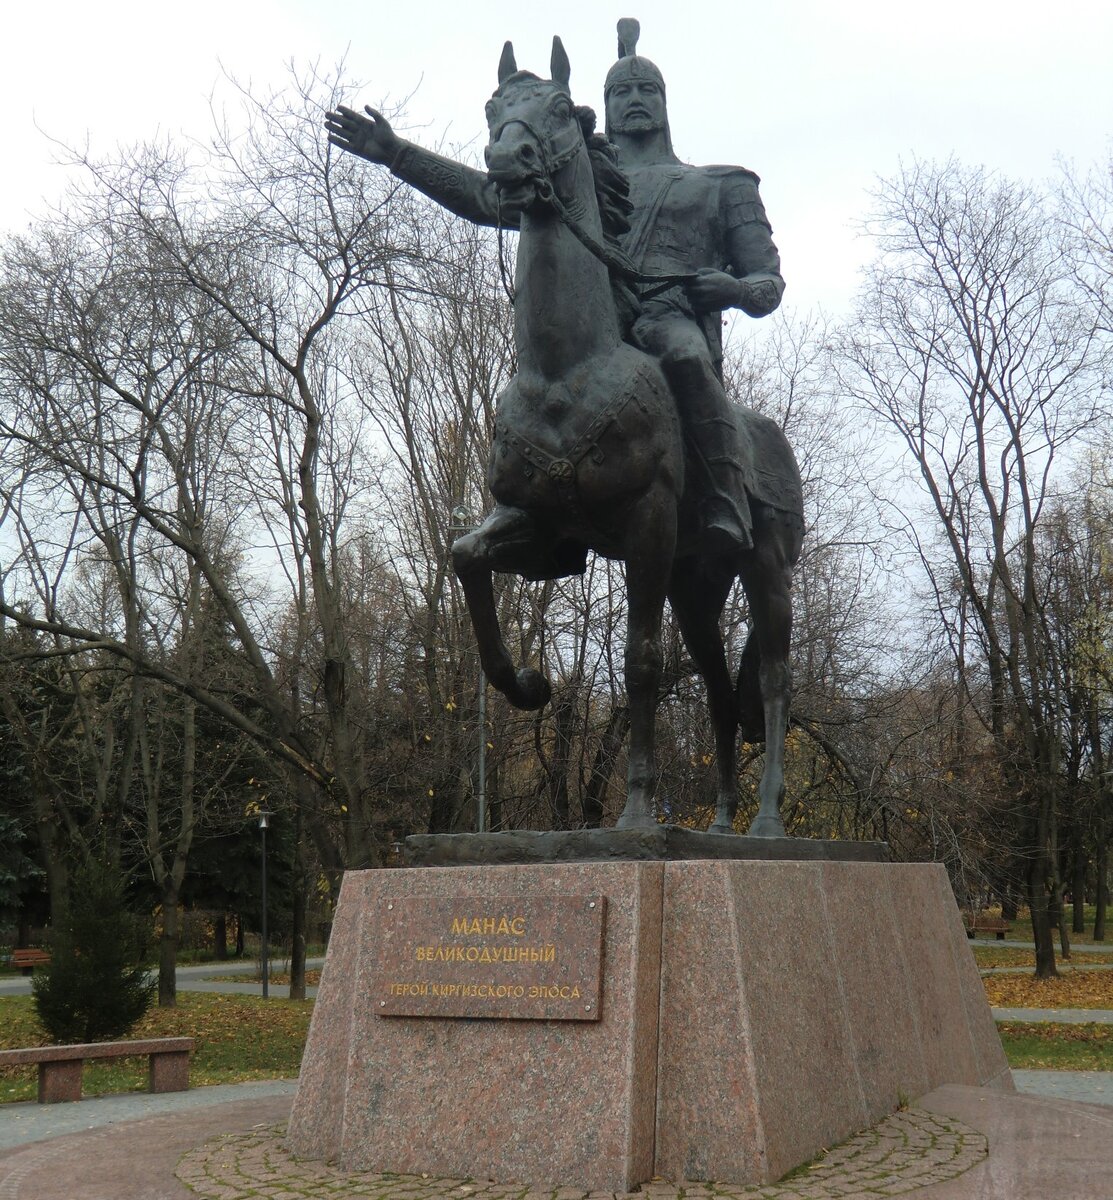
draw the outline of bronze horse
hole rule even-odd
[[[625,340],[612,289],[594,162],[568,91],[569,63],[559,39],[554,39],[550,81],[518,70],[508,42],[499,69],[499,86],[486,106],[491,139],[485,155],[504,215],[520,228],[514,312],[519,371],[500,398],[487,480],[497,505],[482,524],[453,544],[453,564],[466,596],[488,680],[519,708],[538,709],[550,699],[550,685],[537,670],[514,664],[499,628],[492,586],[493,571],[546,579],[582,570],[587,550],[625,562],[628,609],[625,673],[630,715],[627,799],[618,827],[643,828],[656,824],[654,718],[662,666],[661,625],[666,597],[707,688],[717,754],[717,810],[712,832],[731,832],[737,808],[736,744],[739,728],[766,746],[758,813],[748,832],[756,836],[783,836],[784,750],[790,694],[791,571],[801,552],[803,517],[752,498],[753,548],[728,557],[701,555],[685,497],[686,448],[674,400],[658,362]],[[778,473],[785,491],[799,495],[799,471],[778,425],[745,410],[743,424],[766,473]],[[736,576],[748,597],[752,626],[735,683],[728,668],[718,621]]]

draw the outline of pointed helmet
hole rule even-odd
[[[640,34],[640,23],[631,17],[618,20],[618,59],[608,72],[604,87],[604,100],[605,104],[613,87],[620,82],[648,79],[657,84],[665,98],[665,83],[660,69],[650,60],[636,53],[637,42]],[[670,152],[672,148],[671,138],[666,111],[665,122],[665,132]],[[606,132],[609,137],[612,131],[608,117]]]

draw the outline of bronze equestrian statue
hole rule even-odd
[[[519,708],[540,708],[550,696],[548,681],[530,667],[515,668],[499,629],[491,584],[495,570],[543,580],[583,571],[588,549],[625,562],[628,609],[625,673],[630,715],[627,797],[620,828],[655,826],[654,717],[662,664],[660,632],[666,596],[706,685],[716,744],[718,785],[714,832],[731,832],[737,807],[736,744],[738,732],[767,744],[758,811],[749,833],[783,837],[784,748],[790,695],[791,571],[800,554],[803,526],[800,475],[778,424],[727,401],[721,379],[721,311],[734,306],[757,318],[777,308],[784,286],[755,174],[738,167],[686,167],[672,152],[663,78],[655,65],[635,53],[637,22],[621,21],[619,60],[607,75],[605,139],[594,132],[595,113],[570,101],[568,57],[555,37],[549,81],[518,69],[508,42],[499,65],[499,85],[486,107],[490,135],[486,175],[406,142],[370,107],[364,115],[342,106],[326,116],[330,143],[379,164],[458,214],[479,223],[520,230],[513,308],[519,371],[500,398],[487,480],[497,505],[480,526],[454,543],[453,562],[466,596],[487,678]],[[726,661],[719,619],[736,576],[746,592],[753,623],[735,682]]]

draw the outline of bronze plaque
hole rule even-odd
[[[373,987],[374,1009],[380,1016],[405,1016],[595,1020],[600,1019],[605,896],[545,895],[502,897],[461,895],[384,898],[379,916],[379,951]]]

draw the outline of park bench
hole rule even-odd
[[[9,956],[9,962],[12,967],[22,970],[24,974],[30,974],[34,967],[47,965],[51,962],[49,953],[41,949],[33,948],[19,948],[13,950]]]
[[[1009,923],[1002,918],[976,915],[964,912],[963,917],[967,937],[972,940],[977,933],[994,933],[998,940],[1003,940],[1010,931],[1011,927]]]
[[[55,1045],[7,1050],[0,1050],[0,1067],[38,1064],[38,1102],[45,1103],[81,1100],[82,1063],[87,1060],[147,1055],[149,1059],[148,1092],[156,1092],[188,1090],[189,1055],[197,1039],[186,1037],[167,1037],[116,1042],[68,1045]]]

